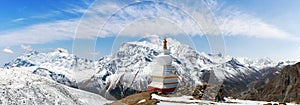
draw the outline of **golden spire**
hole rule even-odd
[[[163,44],[164,42],[163,49],[166,50],[167,50],[167,41],[165,36],[164,39]]]

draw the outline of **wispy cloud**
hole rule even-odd
[[[52,20],[51,19],[59,17],[59,18],[64,17],[68,17],[68,15],[74,15],[74,16],[78,15],[80,17],[87,9],[92,2],[87,0],[77,0],[79,1],[75,1],[75,3],[65,2],[68,4],[64,4],[67,6],[59,7],[59,6],[56,8],[47,12],[35,15],[28,18],[29,19],[48,19]]]
[[[17,22],[24,21],[26,19],[24,18],[16,18],[18,19],[13,19],[12,22]]]
[[[20,47],[25,51],[32,51],[32,49],[30,45],[24,45],[22,43]]]
[[[81,30],[92,29],[96,29],[97,33],[93,33],[95,37],[95,35],[99,34],[98,38],[99,37],[104,37],[116,35],[128,35],[132,36],[139,35],[144,35],[145,33],[152,34],[164,35],[169,34],[175,35],[190,34],[188,35],[202,34],[200,30],[195,21],[192,21],[192,18],[182,11],[178,11],[177,7],[164,4],[155,4],[152,2],[139,2],[139,3],[121,6],[114,3],[108,3],[104,5],[98,5],[94,7],[87,11],[86,16],[88,18],[83,18],[81,21],[81,25],[77,28],[79,29],[77,35],[82,36],[93,36],[85,34],[86,32]],[[94,20],[97,19],[97,21]]]
[[[187,30],[184,30],[180,27],[177,26],[176,23],[172,23],[172,21],[169,21],[162,18],[156,18],[158,19],[144,20],[137,21],[133,23],[128,25],[128,26],[121,30],[120,35],[133,36],[150,35],[184,35],[186,34],[185,31],[187,32],[191,32]],[[140,28],[142,27],[148,27],[146,28]]]
[[[127,35],[143,35],[143,33],[164,34],[174,34],[180,35],[184,34],[195,35],[203,35],[208,33],[214,33],[215,30],[204,29],[204,30],[208,32],[202,33],[201,28],[209,26],[209,22],[206,21],[210,19],[205,19],[208,11],[197,11],[193,8],[199,8],[187,5],[183,8],[179,7],[161,4],[157,4],[153,5],[150,3],[142,3],[136,5],[132,4],[125,8],[121,6],[114,4],[108,4],[104,6],[101,5],[94,9],[95,11],[89,13],[95,16],[100,13],[115,13],[110,17],[96,17],[100,20],[106,22],[103,27],[103,31],[100,31],[100,37],[104,37],[112,35],[118,35],[122,34]],[[283,30],[282,30],[275,26],[267,23],[262,20],[258,17],[249,14],[237,8],[228,7],[224,7],[216,1],[210,1],[205,2],[211,11],[214,19],[215,19],[220,30],[225,36],[242,36],[260,38],[279,38],[290,39],[295,38],[294,36]],[[203,23],[199,28],[194,19]],[[189,13],[184,13],[183,11],[187,11]],[[121,30],[126,32],[120,32],[120,30]],[[113,10],[119,10],[114,12]],[[177,31],[178,29],[183,31]],[[165,23],[170,23],[168,25]]]
[[[7,47],[3,49],[3,52],[10,54],[14,53],[13,50],[12,50],[8,47]]]
[[[252,16],[246,13],[234,8],[227,8],[217,12],[222,13],[217,16],[217,18],[220,23],[220,28],[224,34],[224,35],[233,36],[245,36],[261,38],[284,38],[286,39],[293,38],[293,36],[287,32],[276,27],[276,26],[269,24],[265,22],[259,18],[254,16]]]
[[[63,20],[61,21],[51,22],[47,23],[43,23],[30,26],[22,29],[1,33],[0,38],[0,46],[10,46],[26,44],[38,44],[50,42],[60,40],[65,40],[73,38],[75,28],[76,30],[77,20]]]
[[[85,15],[81,18],[54,21],[45,23],[35,24],[24,28],[3,33],[0,33],[0,46],[9,46],[27,44],[37,44],[50,42],[60,40],[66,40],[74,38],[74,33],[76,30],[77,38],[86,38],[105,37],[113,35],[142,35],[147,33],[150,34],[170,34],[179,35],[183,34],[196,35],[202,35],[204,34],[201,29],[194,20],[196,19],[202,23],[207,23],[206,14],[207,16],[207,11],[198,12],[194,9],[202,6],[196,5],[190,5],[191,3],[181,4],[170,6],[171,5],[146,3],[138,2],[141,4],[132,4],[128,6],[127,4],[119,4],[100,0],[91,7],[87,10],[83,8],[77,7],[71,8],[63,11],[70,13],[85,13]],[[227,36],[243,36],[261,38],[284,38],[288,39],[294,36],[280,29],[273,25],[267,23],[255,16],[250,15],[236,8],[223,7],[217,2],[213,1],[211,2],[206,2],[214,15],[215,18],[218,22],[219,29]],[[208,24],[200,24],[204,26]],[[55,11],[52,15],[57,13]],[[98,30],[103,29],[102,32]],[[44,16],[48,18],[48,15]],[[18,20],[22,22],[22,19]],[[213,32],[214,30],[208,30]]]
[[[46,13],[37,15],[35,15],[28,18],[32,19],[46,19],[55,17],[60,15],[63,14],[62,11],[54,10],[52,11],[50,11]]]

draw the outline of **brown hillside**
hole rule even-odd
[[[250,91],[246,97],[246,99],[257,100],[271,101],[286,102],[295,102],[299,103],[300,99],[300,62],[296,64],[291,66],[287,66],[282,70],[280,74],[271,80],[267,83],[255,89]]]

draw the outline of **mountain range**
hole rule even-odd
[[[34,74],[48,80],[52,80],[58,83],[94,93],[99,94],[108,99],[119,99],[136,92],[137,91],[147,91],[147,86],[151,81],[151,70],[149,69],[149,65],[157,55],[161,54],[162,44],[162,40],[157,37],[152,37],[150,38],[144,38],[135,42],[125,42],[114,54],[106,56],[97,60],[92,60],[81,58],[69,53],[66,49],[59,48],[52,52],[44,53],[40,53],[36,51],[32,51],[17,58],[13,61],[5,64],[3,68],[6,69],[24,68],[26,72]],[[280,74],[280,70],[287,65],[296,63],[292,61],[278,62],[274,61],[267,58],[263,59],[253,59],[238,57],[233,57],[216,54],[207,54],[203,52],[198,52],[192,48],[179,42],[174,39],[168,38],[168,48],[170,49],[173,62],[173,65],[177,68],[177,72],[180,77],[180,86],[184,86],[188,85],[193,86],[205,84],[224,83],[227,96],[241,96],[243,92],[249,90],[250,86],[252,88],[254,86],[249,84],[269,74],[276,73]]]
[[[299,78],[300,76],[300,63],[298,63],[294,65],[285,66],[285,67],[280,69],[280,72],[274,72],[271,74],[266,75],[259,79],[251,83],[255,85],[255,87],[251,88],[251,90],[245,95],[245,99],[258,100],[271,101],[286,102],[290,102],[299,103],[300,97],[299,98],[300,88],[299,90],[300,84]],[[275,76],[269,76],[271,75],[277,75]]]

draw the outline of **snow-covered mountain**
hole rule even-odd
[[[270,67],[274,67],[276,66],[281,68],[282,67],[288,65],[292,65],[296,63],[296,61],[283,61],[279,62],[272,60],[269,58],[259,58],[253,59],[242,57],[236,57],[237,60],[241,63],[246,66],[249,66],[258,70],[259,70]]]
[[[97,70],[97,66],[95,62],[91,60],[80,58],[72,54],[69,54],[67,50],[61,48],[57,48],[54,52],[44,53],[40,53],[36,51],[32,51],[23,55],[24,56],[19,56],[18,58],[11,62],[5,64],[4,67],[8,69],[22,67],[28,67],[29,71],[35,74],[42,76],[47,77],[56,81],[63,84],[74,87],[77,87],[77,83],[81,81],[89,78],[94,74],[95,74]]]
[[[14,62],[7,63],[4,67],[9,69],[21,67],[27,67],[29,72],[51,79],[59,83],[78,88],[105,96],[111,99],[117,99],[132,93],[135,91],[143,91],[147,90],[147,86],[151,81],[150,74],[151,76],[151,70],[149,69],[149,65],[157,55],[161,54],[162,46],[162,40],[157,37],[152,37],[148,38],[144,38],[138,41],[124,43],[116,53],[104,57],[96,61],[80,58],[72,54],[69,54],[66,50],[59,48],[53,52],[45,53],[40,53],[33,51],[17,58]],[[180,85],[196,85],[206,83],[223,82],[229,84],[229,92],[240,91],[247,88],[248,83],[262,76],[260,69],[268,67],[281,67],[285,65],[293,63],[294,62],[285,62],[277,63],[269,59],[253,59],[225,56],[218,54],[208,54],[196,51],[192,48],[168,37],[168,48],[170,49],[173,60],[173,64],[176,68],[180,77]]]
[[[161,53],[162,40],[158,38],[153,37],[151,38],[145,38],[137,42],[130,42],[124,43],[116,53],[112,55],[103,58],[99,60],[99,70],[94,76],[80,84],[80,88],[89,91],[102,94],[103,95],[108,95],[109,92],[114,98],[119,98],[120,94],[126,94],[127,91],[134,90],[143,91],[147,90],[147,86],[151,81],[150,74],[151,76],[151,71],[149,68],[149,64],[155,57]],[[230,84],[228,88],[231,89],[230,92],[246,90],[248,83],[260,77],[260,68],[275,66],[279,64],[273,63],[274,61],[262,59],[252,61],[249,59],[242,59],[233,57],[208,54],[198,52],[186,45],[182,44],[174,39],[168,38],[168,46],[171,51],[171,54],[173,58],[173,64],[177,69],[179,75],[181,79],[179,81],[181,85],[194,85],[201,84],[204,82],[209,84],[215,81],[217,83],[221,82],[225,80],[224,82]],[[117,95],[113,95],[117,93]]]
[[[35,75],[27,71],[28,67],[22,67],[20,68],[4,69],[0,69],[0,104],[9,105],[43,105],[47,104],[56,105],[95,105],[104,104],[110,102],[104,98],[96,94],[91,93],[76,89],[60,84],[55,82],[50,79]]]

